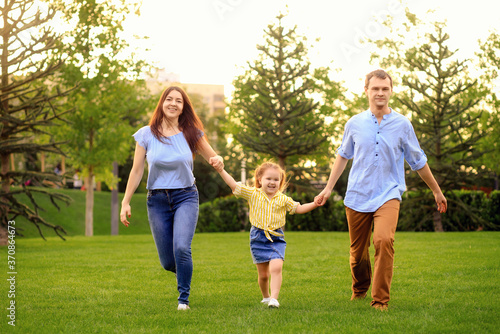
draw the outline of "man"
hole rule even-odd
[[[410,121],[404,116],[394,111],[388,105],[392,92],[392,78],[384,70],[377,70],[367,74],[365,82],[365,92],[369,101],[369,109],[351,118],[346,124],[343,138],[326,187],[314,200],[319,205],[323,205],[330,195],[336,183],[346,166],[348,159],[353,159],[344,202],[349,229],[350,243],[350,262],[352,277],[352,300],[365,298],[372,279],[372,273],[369,252],[370,239],[373,226],[373,241],[375,252],[371,307],[381,310],[387,310],[390,297],[390,289],[393,273],[394,237],[398,220],[401,197],[406,188],[405,183],[404,159],[408,162],[412,170],[416,171],[432,191],[440,213],[446,212],[447,202],[427,163],[427,159],[419,144]]]

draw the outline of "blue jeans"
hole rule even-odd
[[[199,208],[198,192],[195,185],[187,188],[168,190],[164,189],[148,191],[147,199],[148,217],[151,230],[156,246],[162,267],[166,270],[176,273],[179,296],[178,300],[179,304],[189,304],[190,287],[193,270],[191,247],[192,240],[194,235],[198,218]]]

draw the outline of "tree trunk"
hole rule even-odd
[[[111,235],[118,235],[119,233],[119,211],[118,188],[118,181],[114,186],[112,190],[111,203]],[[117,161],[113,161],[113,174],[117,179],[118,177],[118,165]]]
[[[85,236],[93,236],[93,215],[94,197],[93,170],[93,166],[89,164],[88,168],[88,172],[87,176],[85,180],[86,186],[86,205],[85,226]],[[89,153],[91,153],[93,148],[93,131],[91,128],[89,135]],[[90,118],[90,122],[92,122],[92,118]]]
[[[278,163],[280,167],[284,170],[285,170],[285,161],[286,157],[282,156],[279,156],[278,159]]]
[[[89,167],[89,171],[88,175],[85,179],[86,195],[86,202],[85,223],[85,236],[93,236],[93,214],[94,198],[93,175],[93,167]]]
[[[62,156],[61,161],[61,172],[63,176],[62,183],[65,187],[66,183],[66,176],[65,178],[66,171],[65,156]]]
[[[45,154],[43,151],[41,154],[41,172],[45,172]]]
[[[433,217],[434,231],[437,232],[444,232],[443,226],[442,223],[442,215],[436,210],[435,212],[434,210]]]
[[[15,171],[16,170],[15,165],[15,160],[14,153],[11,153],[10,156],[10,165],[11,171]]]

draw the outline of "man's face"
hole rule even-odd
[[[368,84],[368,88],[365,87],[365,92],[368,98],[370,107],[373,108],[380,108],[387,107],[392,93],[391,83],[389,78],[381,79],[377,77],[372,77]]]

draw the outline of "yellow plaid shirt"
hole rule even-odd
[[[236,197],[240,197],[248,201],[249,207],[249,219],[251,224],[256,227],[265,231],[265,234],[268,240],[272,241],[270,234],[277,236],[284,236],[281,234],[274,231],[284,226],[286,222],[286,212],[293,214],[300,203],[295,201],[290,197],[278,191],[271,200],[261,188],[249,187],[238,183],[233,193]]]

